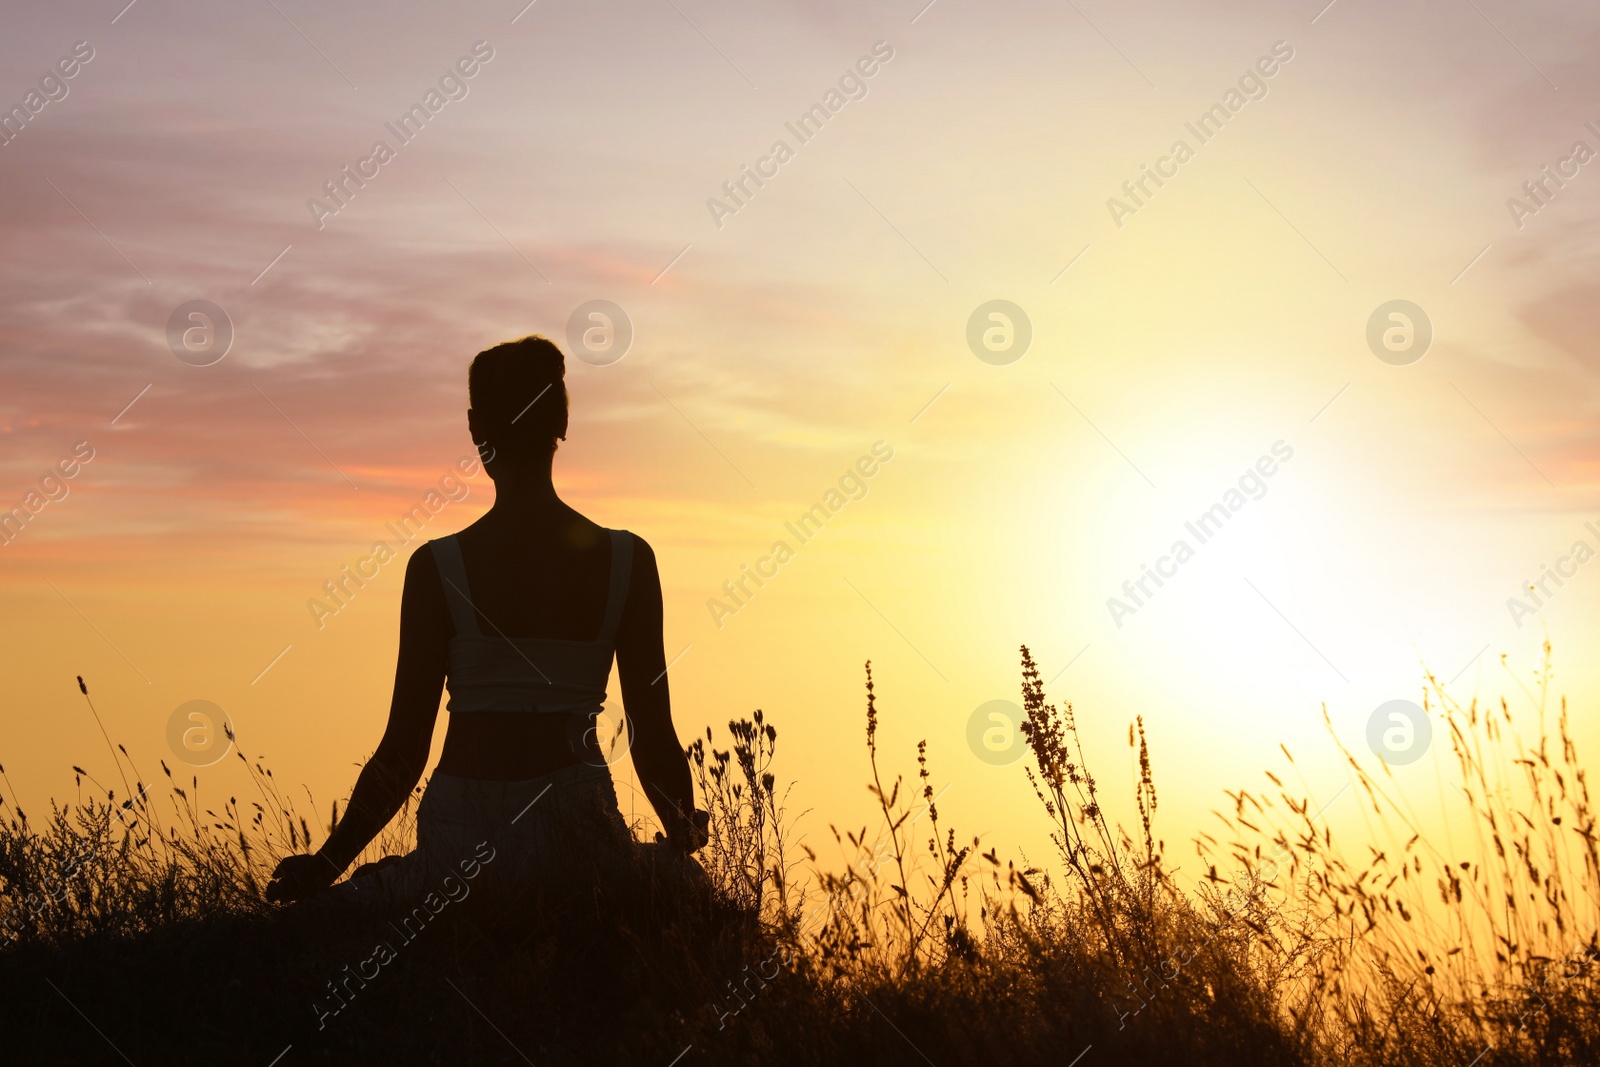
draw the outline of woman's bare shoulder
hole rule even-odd
[[[652,547],[646,539],[634,532],[628,531],[632,544],[631,573],[624,617],[637,616],[640,611],[651,605],[659,605],[662,585],[657,558]],[[659,611],[659,607],[653,607],[651,612]]]
[[[440,587],[441,582],[439,566],[435,557],[432,541],[424,541],[413,550],[406,563],[404,583],[407,594],[414,597],[419,595],[426,596]]]

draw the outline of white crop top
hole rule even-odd
[[[627,595],[631,567],[632,535],[626,531],[608,530],[611,543],[610,579],[603,622],[598,635],[589,641],[547,638],[510,638],[498,632],[490,620],[491,635],[480,631],[460,548],[454,534],[430,542],[456,632],[448,645],[447,709],[452,712],[500,711],[557,714],[590,715],[601,713],[615,651],[616,634]]]

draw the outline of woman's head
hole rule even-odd
[[[469,368],[469,429],[488,462],[500,467],[547,462],[568,429],[568,397],[564,382],[564,357],[555,344],[537,335],[499,344],[477,354]]]

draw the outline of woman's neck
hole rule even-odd
[[[490,509],[491,513],[512,516],[546,514],[566,508],[555,490],[550,465],[544,464],[533,468],[499,470],[495,472],[495,500]]]

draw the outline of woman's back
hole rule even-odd
[[[473,601],[480,614],[480,627],[491,635],[498,629],[505,637],[590,641],[600,632],[607,606],[612,560],[609,532],[563,504],[559,514],[510,516],[487,515],[456,535]]]
[[[631,667],[650,635],[650,592],[659,606],[658,580],[649,548],[627,533],[602,528],[557,501],[553,506],[492,512],[457,535],[432,544],[442,592],[440,612],[447,617],[450,720],[440,766],[448,774],[503,780],[532,777],[575,762],[604,761],[595,747],[594,718],[605,702],[614,649],[618,663]],[[634,582],[635,554],[645,572]],[[637,679],[629,677],[624,685],[637,691]],[[658,606],[655,642],[659,646]]]

